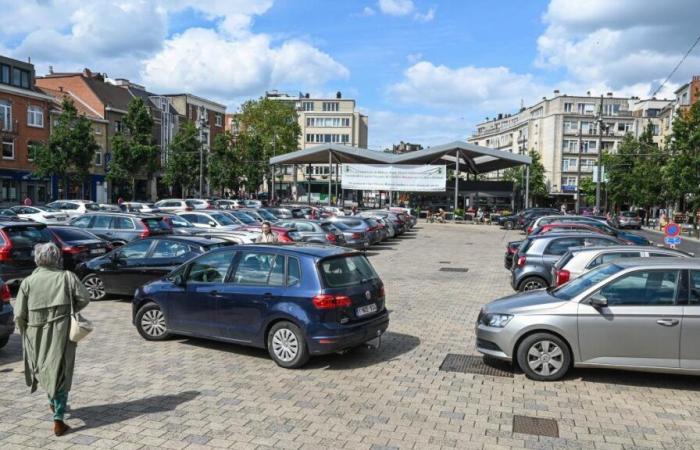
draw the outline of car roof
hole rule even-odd
[[[194,235],[166,235],[162,236],[155,236],[144,239],[153,240],[169,240],[182,241],[186,243],[196,244],[201,245],[216,244],[226,242],[226,241],[215,236],[209,237]]]
[[[623,250],[628,251],[660,251],[662,252],[679,254],[687,256],[693,256],[685,252],[679,250],[662,247],[639,245],[616,245],[614,246],[600,246],[578,247],[573,247],[569,249],[569,251],[579,253],[584,252],[601,251],[619,251]]]
[[[29,226],[37,226],[46,227],[46,225],[42,223],[31,221],[30,220],[24,221],[20,221],[15,218],[14,220],[7,220],[9,221],[0,220],[0,227]]]
[[[527,238],[534,239],[549,239],[553,238],[574,237],[579,237],[583,236],[585,237],[604,238],[610,240],[615,240],[615,238],[611,236],[604,234],[593,232],[574,232],[566,231],[568,232],[554,233],[548,233],[534,236],[530,236]]]
[[[301,254],[319,258],[323,258],[340,255],[351,254],[361,254],[363,253],[351,249],[330,245],[311,243],[278,243],[276,244],[249,244],[245,245],[245,249],[255,250],[276,249],[282,250],[286,253],[295,254]]]
[[[614,261],[614,264],[624,269],[637,267],[640,268],[663,268],[667,267],[674,268],[682,268],[686,267],[694,269],[700,269],[700,259],[696,258],[679,258],[657,257],[651,257],[647,258],[626,258]]]
[[[97,212],[90,212],[78,217],[91,216],[102,215],[119,217],[122,216],[126,216],[134,218],[159,218],[163,217],[159,214],[146,213],[130,212],[105,211],[104,211]]]

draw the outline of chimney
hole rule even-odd
[[[501,113],[499,113],[497,119],[500,120],[503,118],[503,114]]]
[[[589,91],[591,90],[587,91],[587,96],[591,96],[591,91]]]
[[[30,55],[27,59],[28,63],[31,64],[31,58]]]
[[[305,93],[305,98],[308,99],[310,98],[310,94],[308,93],[309,92]]]
[[[561,92],[557,89],[553,91],[554,95],[557,95]]]
[[[53,66],[51,65],[49,65],[49,74],[53,74],[54,73]]]
[[[337,91],[336,94],[336,99],[341,99],[342,97],[342,95],[340,91]]]
[[[613,93],[611,92],[607,92],[607,97],[613,97]]]
[[[88,68],[84,68],[83,73],[84,76],[87,77],[92,77],[92,73],[90,69]]]

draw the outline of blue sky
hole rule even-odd
[[[27,0],[23,2],[0,0],[0,9],[5,17],[0,33],[0,54],[34,61],[40,75],[51,65],[60,72],[86,68],[143,83],[152,91],[162,93],[187,91],[217,100],[234,110],[244,99],[259,97],[271,89],[329,95],[338,90],[357,100],[358,108],[369,116],[369,147],[380,149],[402,140],[428,145],[466,138],[483,118],[517,110],[521,102],[531,103],[557,89],[569,95],[612,91],[617,94],[647,96],[659,85],[697,36],[700,13],[694,0],[588,0],[580,3],[567,0],[451,0],[209,0],[205,2],[189,0]],[[671,96],[674,89],[700,71],[700,58],[696,49],[659,96]]]

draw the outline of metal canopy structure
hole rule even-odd
[[[461,141],[456,141],[440,145],[417,151],[400,154],[394,154],[337,144],[322,144],[271,158],[270,165],[312,164],[328,164],[330,174],[332,164],[356,163],[365,164],[391,164],[395,165],[406,164],[443,164],[454,169],[459,173],[465,173],[480,174],[522,165],[526,165],[526,207],[529,199],[529,166],[532,162],[530,156],[515,154],[504,151],[476,145]],[[458,183],[455,183],[455,210],[457,207],[457,197]],[[329,195],[332,180],[329,175]]]

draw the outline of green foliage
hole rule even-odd
[[[534,150],[530,150],[529,155],[532,160],[529,172],[529,193],[532,199],[547,197],[548,191],[545,179],[545,170],[541,160],[540,154]],[[514,182],[517,188],[523,191],[525,190],[525,169],[524,165],[504,170],[502,177],[505,180]]]
[[[264,175],[268,169],[268,160],[264,156],[264,146],[259,137],[246,134],[241,134],[238,138],[239,146],[242,156],[244,162],[242,170],[242,174],[245,180],[244,184],[248,192],[257,192],[258,188],[262,184]]]
[[[122,130],[114,136],[112,143],[112,158],[107,176],[107,179],[115,183],[131,182],[132,194],[134,196],[136,175],[145,172],[150,176],[158,169],[158,147],[154,144],[152,132],[153,128],[153,121],[146,103],[140,98],[135,98],[130,102],[127,114],[122,119]]]
[[[582,177],[579,186],[582,203],[582,205],[595,205],[596,195],[596,185],[591,177]]]
[[[216,136],[209,158],[209,181],[213,189],[217,188],[222,195],[225,189],[237,190],[239,186],[242,173],[242,155],[240,150],[234,137],[231,133],[227,132]]]
[[[35,172],[39,177],[50,176],[56,176],[63,181],[63,193],[67,196],[67,180],[70,175],[83,183],[88,176],[90,167],[94,159],[95,152],[99,150],[99,146],[95,140],[92,125],[89,119],[79,115],[72,100],[64,98],[62,102],[62,111],[58,118],[47,144],[37,148],[34,161],[36,168]]]
[[[673,123],[673,136],[669,147],[670,159],[663,172],[669,199],[681,201],[686,201],[689,207],[696,209],[700,207],[700,103],[696,103],[687,111],[679,115]]]
[[[199,155],[201,144],[198,137],[198,131],[192,122],[186,122],[180,125],[178,132],[170,145],[169,153],[167,163],[164,171],[163,180],[169,187],[180,186],[183,192],[193,190],[198,186],[199,176]]]

